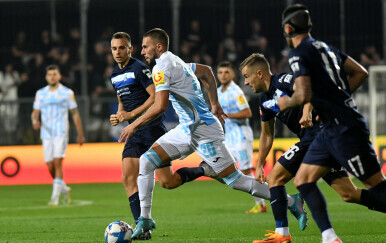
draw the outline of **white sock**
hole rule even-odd
[[[322,232],[322,236],[323,242],[327,242],[335,240],[337,237],[338,239],[338,237],[335,232],[333,228],[328,228],[330,229],[325,230]]]
[[[154,171],[151,173],[149,173],[145,175],[139,175],[137,180],[138,184],[138,190],[140,202],[141,210],[141,216],[145,218],[151,218],[151,213],[152,199],[155,182],[155,173]]]
[[[256,205],[258,205],[265,206],[265,202],[264,199],[257,197],[253,197],[254,200]],[[247,175],[245,175],[254,179],[254,175],[253,177],[252,173],[251,173]]]
[[[53,190],[52,194],[51,199],[52,200],[57,203],[58,203],[60,195],[62,188],[62,179],[58,178],[55,178],[54,181],[53,186]]]
[[[295,203],[295,199],[289,195],[287,194],[288,203],[288,207],[290,207]]]
[[[249,177],[245,175],[239,170],[236,171],[228,176],[223,178],[224,182],[229,186],[234,189],[235,189],[250,193],[251,195],[269,200],[270,198],[270,193],[269,188],[267,183],[262,184],[251,177]]]
[[[289,227],[284,227],[280,228],[276,228],[275,231],[276,232],[282,235],[282,236],[286,236],[290,235],[289,231]]]

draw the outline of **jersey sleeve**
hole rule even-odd
[[[196,70],[196,63],[187,63],[187,64],[192,70],[194,74]]]
[[[41,97],[41,92],[39,91],[37,91],[35,97],[33,104],[33,109],[40,110],[41,110],[41,100],[40,95]]]
[[[74,93],[72,90],[69,90],[68,95],[68,104],[69,110],[71,110],[78,107],[77,106],[77,105]]]
[[[237,95],[236,104],[237,106],[239,111],[243,110],[250,107],[249,106],[249,105],[245,96],[241,89],[237,89],[237,92],[235,92],[236,97]]]
[[[138,71],[137,76],[139,82],[144,89],[148,88],[147,87],[153,83],[151,72],[149,68],[145,67],[141,67]]]
[[[276,84],[277,87],[276,88],[290,95],[294,92],[293,88],[294,84],[294,79],[292,74],[285,74],[279,78],[277,83]]]
[[[170,70],[164,65],[158,65],[154,66],[152,75],[154,86],[155,84],[155,90],[156,92],[164,90],[170,90],[171,74]]]
[[[307,54],[305,50],[306,46],[300,46],[296,49],[293,49],[290,54],[290,56],[288,60],[290,67],[291,70],[293,74],[293,79],[295,79],[300,76],[310,76],[311,71],[310,66],[310,62]]]
[[[262,105],[260,105],[259,108],[260,113],[261,121],[268,121],[274,119],[276,117],[276,113],[273,111],[269,109],[264,108]],[[260,99],[260,104],[263,104],[264,102],[268,100],[269,99],[265,96],[267,95],[262,95]]]

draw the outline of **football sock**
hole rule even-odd
[[[322,236],[323,242],[326,241],[332,241],[336,239],[337,237],[338,239],[338,237],[335,232],[333,228],[328,228],[330,229],[327,229],[322,232]]]
[[[140,202],[139,198],[139,194],[140,193],[136,192],[135,193],[131,195],[128,199],[129,199],[129,202],[132,214],[135,222],[137,222],[138,219],[141,213]]]
[[[361,197],[360,204],[368,207],[369,209],[379,211],[385,213],[386,213],[386,181],[384,181],[379,184],[373,187],[368,190],[364,189],[362,189],[361,193]]]
[[[289,227],[283,227],[279,228],[276,228],[275,231],[276,232],[282,235],[282,236],[286,236],[290,235],[289,231]]]
[[[265,206],[265,202],[264,199],[257,197],[253,197],[254,200],[256,205],[258,205]],[[254,179],[254,177],[252,173],[251,173],[247,175],[245,175]]]
[[[325,199],[323,195],[317,186],[315,182],[311,183],[306,183],[297,187],[297,188],[306,202],[309,208],[312,213],[312,215],[320,230],[322,232],[328,229],[332,228],[329,218]]]
[[[270,188],[271,198],[270,200],[272,209],[276,223],[276,228],[279,228],[288,227],[287,208],[287,195],[285,186],[278,186]]]
[[[185,182],[189,182],[194,180],[198,178],[199,177],[204,176],[204,169],[201,167],[194,167],[190,168],[186,167],[184,167],[179,169],[175,172],[178,173],[180,176],[182,181],[181,185],[185,183]]]
[[[250,193],[251,195],[269,200],[270,196],[269,188],[267,183],[262,184],[254,179],[254,178],[246,176],[239,170],[237,170],[231,174],[226,177],[223,178],[223,181],[230,187],[234,189],[239,190]]]
[[[58,202],[58,198],[59,199],[62,188],[62,179],[60,178],[55,178],[54,181],[53,186],[53,190],[52,194],[51,199],[56,200],[54,201]]]
[[[141,216],[145,218],[151,218],[151,213],[152,199],[155,181],[155,171],[157,167],[161,164],[161,160],[155,152],[155,151],[151,149],[145,153],[141,156],[139,161],[140,165],[139,175],[137,180],[138,188],[138,193],[140,201],[141,212]]]

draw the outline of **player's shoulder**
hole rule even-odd
[[[134,67],[140,70],[147,69],[149,69],[149,67],[144,63],[138,59],[133,57],[130,58],[133,60],[133,65],[132,63],[133,67]]]
[[[74,94],[74,91],[71,89],[62,84],[61,85],[60,83],[58,88],[60,91],[70,95]]]
[[[242,93],[243,95],[243,92],[239,85],[238,85],[233,81],[232,81],[228,89],[232,92],[235,93],[241,94]]]

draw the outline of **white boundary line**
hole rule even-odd
[[[55,209],[60,208],[77,207],[84,206],[93,204],[93,201],[81,200],[72,200],[72,203],[69,205],[63,205],[59,204],[58,206],[49,206],[47,205],[43,206],[39,206],[21,207],[4,207],[0,208],[0,211],[20,210],[28,210],[47,209]]]

